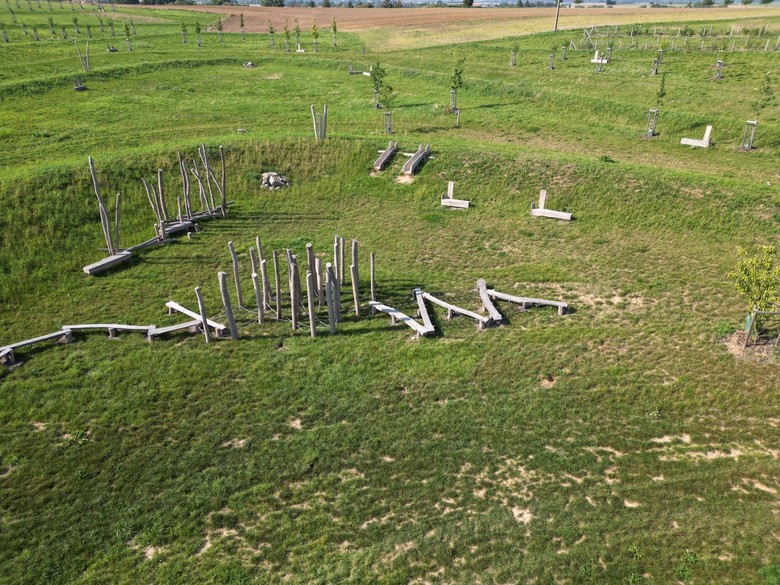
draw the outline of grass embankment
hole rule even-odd
[[[4,86],[3,125],[14,119],[18,130],[4,138],[0,225],[0,325],[3,343],[45,332],[69,322],[175,323],[163,310],[168,298],[194,307],[193,287],[202,285],[209,310],[220,319],[216,271],[229,269],[228,240],[236,243],[248,287],[248,248],[259,235],[267,250],[291,248],[302,258],[306,241],[327,259],[335,233],[360,239],[364,285],[369,251],[378,252],[379,299],[411,312],[410,290],[418,285],[471,309],[478,305],[473,282],[483,276],[499,290],[568,300],[576,311],[562,318],[549,308],[520,312],[504,304],[508,325],[480,332],[467,320],[440,321],[441,336],[417,342],[383,316],[345,319],[337,336],[312,340],[285,322],[257,326],[250,313],[240,312],[241,341],[204,344],[201,337],[181,335],[148,344],[140,337],[79,336],[76,344],[20,351],[24,365],[0,376],[3,515],[0,579],[7,582],[230,582],[439,581],[462,582],[760,582],[779,570],[773,520],[777,508],[778,366],[737,362],[719,342],[739,325],[745,311],[727,278],[738,245],[774,241],[777,231],[777,105],[762,113],[758,152],[735,150],[753,83],[777,64],[778,54],[727,55],[727,79],[715,83],[703,69],[715,56],[680,52],[665,56],[669,93],[656,140],[638,139],[657,81],[644,76],[652,51],[617,52],[605,75],[595,75],[584,51],[549,73],[542,68],[552,37],[529,38],[515,71],[505,66],[512,41],[458,48],[469,53],[468,85],[461,92],[463,128],[443,112],[453,49],[429,52],[430,67],[408,52],[381,56],[399,93],[395,125],[404,150],[431,141],[435,155],[411,185],[397,184],[401,157],[380,177],[367,176],[377,149],[386,141],[364,77],[346,75],[346,63],[367,64],[357,38],[345,36],[343,52],[285,56],[226,35],[226,46],[179,46],[178,14],[154,33],[149,50],[126,55],[118,70],[103,54],[82,95],[60,85],[27,91]],[[95,155],[104,191],[124,193],[122,236],[128,244],[150,237],[152,218],[138,179],[173,166],[176,147],[191,157],[199,141],[228,144],[228,185],[235,204],[227,220],[207,222],[193,239],[146,251],[125,268],[95,279],[84,276],[79,267],[100,257],[99,227],[85,157]],[[527,212],[539,189],[547,187],[550,206],[575,212],[572,224],[532,219]],[[332,140],[315,144],[309,137],[308,104],[329,102]],[[678,133],[699,129],[717,116],[714,150],[681,150]],[[437,201],[449,178],[457,181],[456,194],[474,202],[468,213],[442,210]],[[291,175],[293,187],[273,194],[259,190],[257,176],[270,168]],[[46,81],[66,74],[39,68],[30,77]],[[73,49],[51,41],[51,54]],[[185,69],[169,63],[208,60]],[[240,68],[246,58],[259,63],[253,71]],[[167,193],[179,190],[170,172]]]

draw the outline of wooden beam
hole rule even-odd
[[[202,315],[202,312],[197,313],[188,309],[173,301],[166,302],[166,307],[171,311],[175,311],[181,313],[194,319],[200,319]],[[224,334],[228,328],[226,325],[208,319],[206,322],[208,326],[212,327],[218,334]]]
[[[237,295],[237,302],[239,309],[244,307],[243,297],[240,279],[239,266],[237,255],[234,248],[233,242],[229,240],[228,245],[232,260],[232,266],[234,279]]]
[[[433,333],[435,329],[422,296],[422,290],[418,288],[414,290],[413,294],[418,307],[419,312],[421,317],[423,321],[423,325],[426,331],[426,332]]]
[[[516,296],[503,293],[490,289],[486,293],[492,298],[502,300],[525,306],[529,305],[552,306],[557,308],[559,315],[564,315],[568,309],[568,304],[564,302],[533,298]]]
[[[99,273],[119,264],[129,261],[132,257],[132,254],[128,251],[122,251],[118,253],[107,257],[99,261],[83,267],[83,271],[87,274],[94,275]]]
[[[448,313],[448,318],[450,318],[452,314],[459,314],[476,320],[481,328],[483,328],[493,322],[492,318],[483,316],[471,311],[462,308],[446,302],[426,292],[422,292],[421,295],[424,299],[432,303],[447,309]]]
[[[499,323],[503,321],[503,317],[493,304],[490,297],[487,292],[486,283],[484,279],[479,279],[477,282],[477,286],[480,297],[484,307],[487,311],[493,321]]]
[[[238,332],[235,320],[233,314],[231,302],[227,286],[227,276],[225,272],[220,271],[218,274],[218,278],[223,304],[228,322],[231,338],[234,340],[238,340]]]
[[[194,291],[196,296],[199,309],[202,330],[204,335],[205,341],[208,344],[210,341],[210,337],[208,329],[208,320],[205,308],[205,304],[202,295],[200,287],[195,287]]]
[[[316,318],[314,304],[314,289],[316,285],[316,278],[311,271],[307,271],[306,279],[307,287],[307,296],[310,332],[310,337],[315,338],[316,336]]]
[[[411,328],[418,336],[421,335],[425,336],[433,332],[417,322],[412,318],[396,309],[375,301],[372,301],[368,304],[374,309],[389,315],[395,324],[396,321],[401,321]]]

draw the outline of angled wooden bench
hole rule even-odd
[[[687,145],[692,147],[709,148],[711,144],[712,125],[707,125],[704,136],[702,140],[693,139],[689,138],[682,138],[680,142],[683,145]]]
[[[430,145],[425,146],[421,143],[416,151],[412,156],[404,165],[401,173],[410,176],[414,174],[430,155]]]
[[[389,315],[393,324],[394,324],[398,321],[402,322],[411,328],[415,332],[416,337],[429,335],[435,332],[431,324],[430,328],[420,324],[409,316],[396,309],[375,301],[370,301],[369,306],[374,310],[382,312]]]
[[[494,299],[502,300],[520,305],[524,308],[529,305],[548,306],[556,307],[559,315],[565,315],[568,309],[568,304],[564,302],[533,298],[516,296],[503,293],[490,289],[486,291],[488,296]]]
[[[558,219],[567,221],[571,221],[572,215],[571,213],[545,209],[547,192],[544,189],[540,191],[539,206],[535,207],[532,203],[531,215],[534,217],[544,217]]]
[[[492,318],[483,316],[471,311],[456,306],[440,299],[426,292],[422,292],[421,297],[426,300],[447,310],[447,319],[449,320],[455,315],[459,314],[470,318],[476,320],[480,329],[482,329],[489,325],[493,322]]]
[[[504,318],[502,314],[497,309],[493,303],[487,291],[486,281],[480,278],[477,282],[477,288],[484,308],[488,313],[491,320],[497,323],[503,322]]]
[[[166,304],[170,314],[175,311],[190,317],[195,320],[200,324],[202,323],[202,319],[201,315],[184,307],[173,301],[168,301]],[[207,325],[212,328],[216,336],[230,336],[230,329],[225,325],[214,321],[210,319],[207,319]]]
[[[374,170],[378,171],[382,171],[390,162],[394,156],[397,151],[398,146],[398,142],[394,142],[391,140],[388,145],[387,149],[381,152],[380,156],[376,160],[373,166]]]
[[[465,209],[469,208],[470,204],[470,201],[457,199],[454,198],[454,189],[455,181],[448,181],[448,188],[446,193],[442,193],[441,198],[441,205],[449,207]]]

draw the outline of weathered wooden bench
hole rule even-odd
[[[200,317],[199,319],[160,328],[153,326],[149,329],[147,336],[147,340],[151,342],[155,338],[170,333],[183,330],[190,330],[190,332],[196,332],[201,323]]]
[[[711,144],[712,125],[707,125],[704,136],[702,140],[693,139],[689,138],[682,138],[680,142],[683,145],[687,145],[692,147],[709,148]]]
[[[72,342],[72,335],[70,331],[66,330],[61,330],[56,332],[17,342],[0,348],[0,363],[9,367],[13,366],[16,362],[14,351],[19,348],[51,340],[62,340],[68,343]]]
[[[65,325],[61,328],[66,331],[105,330],[107,330],[109,338],[115,338],[118,331],[134,331],[146,333],[151,329],[152,325],[147,326],[143,326],[119,324],[76,324],[72,325]]]
[[[394,156],[397,151],[398,146],[398,142],[393,142],[392,139],[389,143],[387,148],[381,152],[380,156],[377,158],[373,166],[374,170],[378,171],[382,171],[387,166]]]
[[[430,155],[430,145],[425,146],[421,143],[418,148],[418,149],[404,165],[402,171],[403,174],[412,176],[427,159]]]
[[[448,181],[448,189],[446,193],[442,193],[441,198],[441,205],[449,207],[467,209],[470,205],[470,201],[466,200],[454,199],[454,189],[455,181]]]
[[[426,292],[422,292],[421,297],[426,300],[447,310],[447,319],[449,320],[455,315],[459,314],[476,320],[480,329],[482,329],[489,325],[494,321],[491,318],[480,315],[479,314],[456,306],[440,299]]]
[[[200,324],[202,323],[201,315],[184,307],[173,301],[168,301],[166,304],[170,314],[175,311],[188,316],[195,320]],[[212,328],[217,336],[226,336],[230,335],[230,331],[227,326],[214,321],[210,319],[206,320],[208,326]]]
[[[373,310],[382,312],[389,315],[393,324],[399,321],[404,323],[412,329],[415,333],[416,337],[430,335],[435,331],[432,325],[429,327],[422,325],[407,315],[396,309],[375,301],[370,301],[369,305]]]
[[[89,265],[83,267],[83,271],[87,274],[92,275],[97,274],[112,267],[129,261],[132,257],[131,252],[124,250]]]
[[[567,221],[571,221],[572,217],[571,213],[545,209],[546,201],[546,197],[547,193],[546,190],[540,190],[539,205],[537,208],[532,203],[531,215],[535,217],[544,217],[558,219]]]
[[[565,315],[568,309],[568,304],[564,302],[516,296],[503,293],[490,289],[485,292],[492,298],[509,302],[521,305],[524,308],[530,305],[545,306],[552,306],[557,308],[559,315]]]
[[[484,308],[488,313],[491,320],[497,323],[500,323],[504,321],[504,317],[496,308],[488,294],[486,283],[485,279],[479,279],[477,282],[477,288]]]

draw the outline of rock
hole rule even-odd
[[[266,172],[261,174],[261,186],[270,190],[277,190],[281,188],[288,187],[290,183],[289,179],[285,176],[274,172]]]
[[[243,67],[248,68],[255,68],[256,66],[253,62],[249,61],[243,63]]]

